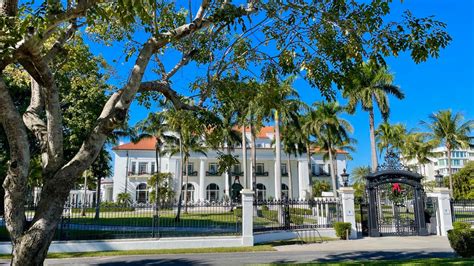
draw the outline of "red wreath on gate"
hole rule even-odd
[[[401,192],[401,187],[399,183],[394,183],[392,186],[392,192],[402,193]]]

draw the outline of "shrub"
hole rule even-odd
[[[290,208],[290,212],[291,214],[302,215],[312,215],[312,211],[310,209],[294,208]]]
[[[278,222],[278,213],[277,211],[267,210],[269,209],[265,210],[264,210],[262,207],[262,216],[265,218],[269,220]]]
[[[238,217],[242,217],[242,207],[237,207],[239,208],[235,208],[233,211],[235,216]]]
[[[330,191],[331,189],[331,185],[326,181],[318,181],[313,184],[312,190],[313,194],[312,196],[315,197],[321,197],[323,191]]]
[[[262,205],[261,210],[264,211],[268,211],[269,209],[269,207],[265,205]]]
[[[456,230],[464,230],[469,229],[471,228],[471,224],[467,222],[463,222],[457,221],[458,222],[453,222],[453,229]]]
[[[333,225],[334,228],[337,236],[341,239],[347,239],[347,235],[350,235],[351,231],[351,223],[345,222],[335,222]]]
[[[449,230],[448,233],[448,238],[451,246],[456,253],[463,258],[467,258],[474,257],[474,229],[459,229],[459,226],[457,229]]]
[[[294,215],[290,216],[290,222],[296,225],[302,225],[304,222],[304,218],[301,216]]]

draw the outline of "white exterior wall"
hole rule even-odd
[[[435,174],[436,176],[438,169],[443,176],[448,176],[448,172],[447,151],[445,147],[438,147],[432,151],[436,153],[441,155],[437,157],[430,158],[431,163],[426,164],[421,166],[421,169],[418,169],[418,173],[422,174],[422,175],[427,177],[426,181],[430,181],[434,180]],[[451,161],[453,161],[452,166],[452,172],[455,173],[465,166],[469,161],[474,161],[474,149],[471,145],[471,147],[467,149],[457,149],[452,151]],[[411,160],[403,162],[408,166],[416,168],[420,168],[416,160]],[[455,164],[454,161],[459,162],[459,164]],[[458,156],[462,154],[464,156]]]
[[[219,198],[222,199],[225,193],[227,180],[225,173],[220,176],[206,176],[205,174],[209,169],[209,163],[217,163],[217,157],[218,155],[216,151],[207,151],[207,158],[201,154],[191,154],[189,161],[194,164],[194,169],[197,173],[197,176],[189,176],[188,182],[194,185],[194,198],[191,200],[206,200],[206,189],[208,185],[214,183],[219,186]],[[115,158],[114,166],[113,187],[113,199],[116,200],[118,194],[125,191],[125,185],[126,173],[132,170],[132,162],[136,162],[136,170],[138,172],[139,162],[144,162],[148,163],[147,171],[150,172],[151,162],[155,162],[155,152],[152,150],[132,150],[128,151],[129,161],[128,166],[130,170],[126,171],[127,159],[127,151],[119,150],[113,150]],[[266,189],[266,198],[270,197],[275,198],[275,183],[274,179],[275,169],[275,154],[274,149],[270,147],[271,143],[271,138],[257,141],[265,148],[257,148],[257,163],[264,163],[264,171],[268,172],[268,176],[257,176],[257,184],[260,183],[264,185]],[[293,180],[292,188],[293,198],[307,199],[311,197],[311,191],[309,179],[307,156],[304,154],[297,157],[291,156],[291,171]],[[180,173],[180,161],[179,154],[171,157],[165,156],[161,157],[161,172],[169,172],[173,174],[173,187],[176,192],[176,199],[179,195],[180,185],[178,184]],[[136,201],[136,187],[141,183],[146,183],[150,175],[128,175],[128,181],[127,190],[131,195],[132,200]],[[345,154],[339,154],[337,157],[337,171],[339,176],[346,167]],[[322,155],[313,155],[312,162],[325,165],[326,172],[328,162],[322,160]],[[241,148],[236,148],[232,153],[237,156],[241,166],[243,165],[241,160],[242,154]],[[289,176],[282,176],[282,183],[289,187]],[[282,152],[281,161],[282,164],[287,164],[287,157],[286,153]],[[248,150],[248,165],[250,165],[250,148]],[[182,176],[183,180],[182,184],[186,183],[186,178],[184,174]],[[201,161],[204,161],[204,170],[201,169]],[[241,175],[240,182],[243,186],[245,184]],[[234,178],[233,176],[229,187],[233,184]],[[290,170],[287,165],[287,171]]]

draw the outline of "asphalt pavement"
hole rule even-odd
[[[186,254],[160,255],[145,255],[63,259],[50,259],[46,260],[46,265],[227,265],[237,265],[269,263],[324,262],[331,262],[351,260],[370,260],[424,258],[442,258],[455,256],[446,237],[429,236],[427,237],[390,237],[372,238],[344,241],[332,241],[316,244],[281,246],[275,247],[276,251],[262,252],[228,253]]]

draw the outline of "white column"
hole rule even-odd
[[[350,239],[356,239],[357,237],[356,221],[355,217],[354,200],[354,194],[355,190],[351,187],[343,187],[338,190],[339,194],[340,192],[342,206],[343,210],[343,221],[346,222],[351,223],[351,228]]]
[[[206,199],[206,195],[205,176],[205,162],[202,158],[200,161],[199,174],[199,201],[203,201]]]
[[[308,190],[309,184],[308,169],[306,160],[300,160],[302,161],[298,161],[298,183],[299,199],[306,199],[307,197],[307,193],[310,191]]]
[[[226,170],[225,175],[225,195],[229,196],[230,198],[230,194],[229,190],[230,192],[229,176],[228,172]]]
[[[450,192],[448,188],[441,187],[443,188],[434,188],[432,193],[427,193],[427,197],[436,197],[438,200],[438,210],[436,214],[437,216],[438,235],[447,236],[447,231],[452,229],[452,218],[450,202]]]
[[[248,189],[244,189],[240,192],[242,196],[242,246],[254,246],[253,227],[253,205],[254,197],[253,199],[254,192]]]

